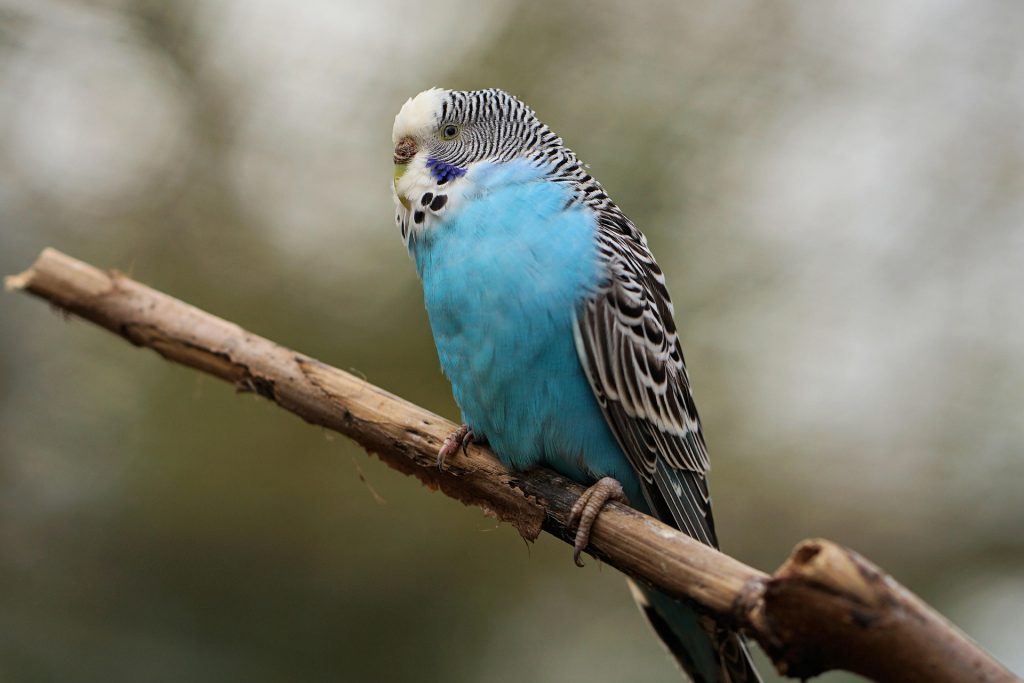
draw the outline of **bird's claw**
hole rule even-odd
[[[612,500],[623,502],[627,502],[622,486],[616,479],[609,477],[604,477],[588,488],[582,493],[570,510],[568,522],[568,528],[577,527],[574,543],[574,563],[579,567],[584,567],[580,556],[589,543],[591,529],[598,515],[606,503]]]
[[[467,451],[468,445],[476,441],[476,436],[471,428],[467,425],[463,424],[447,436],[437,454],[437,465],[439,469],[444,469],[444,464],[446,459],[457,452],[461,448],[465,454]]]

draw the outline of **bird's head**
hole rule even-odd
[[[394,179],[398,198],[406,205],[410,195],[404,188],[422,184],[422,178],[405,178],[426,173],[438,185],[444,185],[463,176],[474,162],[486,160],[510,160],[542,147],[560,145],[562,141],[541,122],[530,108],[517,98],[501,90],[456,91],[434,88],[422,92],[406,101],[395,119],[393,135],[395,174]]]

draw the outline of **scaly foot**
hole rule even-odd
[[[616,479],[609,477],[604,477],[585,490],[576,501],[570,511],[568,523],[569,529],[576,525],[577,529],[574,544],[574,563],[580,567],[584,566],[580,559],[580,555],[589,543],[590,534],[593,524],[601,510],[608,501],[613,500],[625,503],[628,502],[621,485]]]
[[[472,429],[467,425],[463,424],[446,437],[437,455],[437,464],[438,468],[443,469],[446,458],[454,454],[461,448],[465,454],[470,443],[477,443],[478,439]]]

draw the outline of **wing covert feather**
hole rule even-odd
[[[598,230],[598,254],[606,276],[581,305],[574,322],[577,352],[592,389],[614,435],[643,482],[645,495],[654,512],[701,542],[717,546],[705,474],[708,469],[708,457],[673,317],[673,309],[662,273],[638,231],[629,233],[605,229]]]

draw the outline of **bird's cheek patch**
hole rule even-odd
[[[450,181],[463,176],[466,174],[467,170],[432,157],[426,161],[426,167],[431,173],[438,185],[443,185]]]

